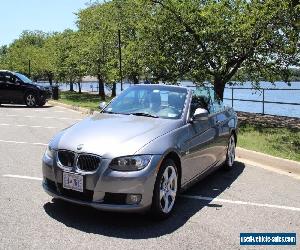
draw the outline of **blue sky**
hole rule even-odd
[[[1,2],[0,27],[0,45],[8,44],[19,37],[20,33],[24,30],[41,30],[46,32],[53,31],[62,31],[67,28],[75,29],[76,27],[75,23],[76,17],[73,13],[86,7],[86,3],[91,2],[88,0],[6,0]]]

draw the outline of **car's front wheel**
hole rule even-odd
[[[178,189],[178,172],[177,167],[173,160],[167,158],[163,163],[158,173],[157,178],[155,184],[153,197],[152,204],[152,213],[156,218],[163,219],[169,216],[173,210],[176,201]]]
[[[226,157],[225,168],[226,169],[228,170],[232,168],[235,160],[236,143],[234,134],[231,134],[228,144]]]
[[[29,107],[35,107],[37,103],[37,98],[33,93],[29,93],[25,95],[25,104]]]

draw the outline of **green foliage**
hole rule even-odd
[[[217,1],[209,0],[205,1],[191,0],[153,0],[153,11],[156,16],[153,34],[161,32],[159,45],[163,47],[161,55],[174,64],[173,68],[177,69],[178,75],[183,76],[189,75],[192,80],[200,83],[204,80],[211,80],[219,97],[222,99],[225,84],[235,76],[242,80],[246,77],[256,83],[262,78],[273,82],[279,74],[283,79],[288,80],[288,66],[299,64],[299,26],[295,25],[299,22],[299,6],[290,6],[289,1],[275,0],[267,0],[263,1],[257,0],[238,0],[234,1],[228,0]]]
[[[261,152],[275,156],[280,157],[286,158],[292,160],[300,161],[300,154],[299,156],[300,148],[300,132],[299,130],[284,128],[280,128],[262,127],[258,125],[242,125],[239,131],[238,146],[251,150]]]
[[[31,75],[35,78],[42,77],[45,72],[46,68],[43,68],[44,64],[44,58],[43,47],[48,35],[40,31],[24,31],[20,36],[20,38],[16,40],[9,46],[7,50],[5,64],[6,64],[6,68],[24,73],[29,74],[29,60],[33,70],[32,69]]]
[[[24,31],[19,38],[8,47],[1,47],[0,52],[0,67],[28,73],[28,60],[31,61],[32,75],[37,78],[42,77],[47,79],[72,83],[79,82],[82,77],[86,75],[96,76],[99,81],[99,93],[104,100],[104,83],[112,84],[120,80],[119,67],[118,30],[121,34],[122,68],[124,78],[137,83],[142,79],[148,79],[155,82],[160,81],[174,83],[182,79],[189,79],[198,84],[208,81],[214,85],[218,97],[222,99],[225,84],[233,79],[241,81],[251,80],[255,86],[263,79],[272,82],[279,79],[289,81],[296,71],[290,71],[290,66],[299,66],[299,40],[300,18],[299,3],[295,1],[269,0],[162,0],[114,0],[103,3],[96,2],[77,13],[77,31],[67,30],[60,33],[46,34],[39,31],[30,32]]]

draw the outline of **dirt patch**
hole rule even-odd
[[[300,118],[294,118],[282,116],[265,115],[252,113],[242,112],[237,112],[239,120],[240,125],[244,125],[248,124],[257,126],[273,128],[287,128],[291,129],[300,130]]]

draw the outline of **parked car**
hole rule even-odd
[[[31,80],[24,75],[15,72],[0,70],[0,104],[25,104],[29,107],[41,106],[45,105],[46,101],[51,97],[51,91],[50,87],[47,87],[36,84]]]
[[[150,210],[157,216],[161,218],[167,217],[173,210],[179,192],[217,168],[223,166],[228,169],[232,168],[235,160],[235,148],[237,140],[237,116],[233,109],[225,106],[219,101],[213,99],[210,89],[203,89],[191,90],[185,87],[162,85],[137,85],[127,89],[105,106],[99,114],[88,118],[60,132],[51,140],[43,157],[42,163],[43,175],[43,188],[49,195],[63,200],[104,210],[117,211],[143,211]]]

